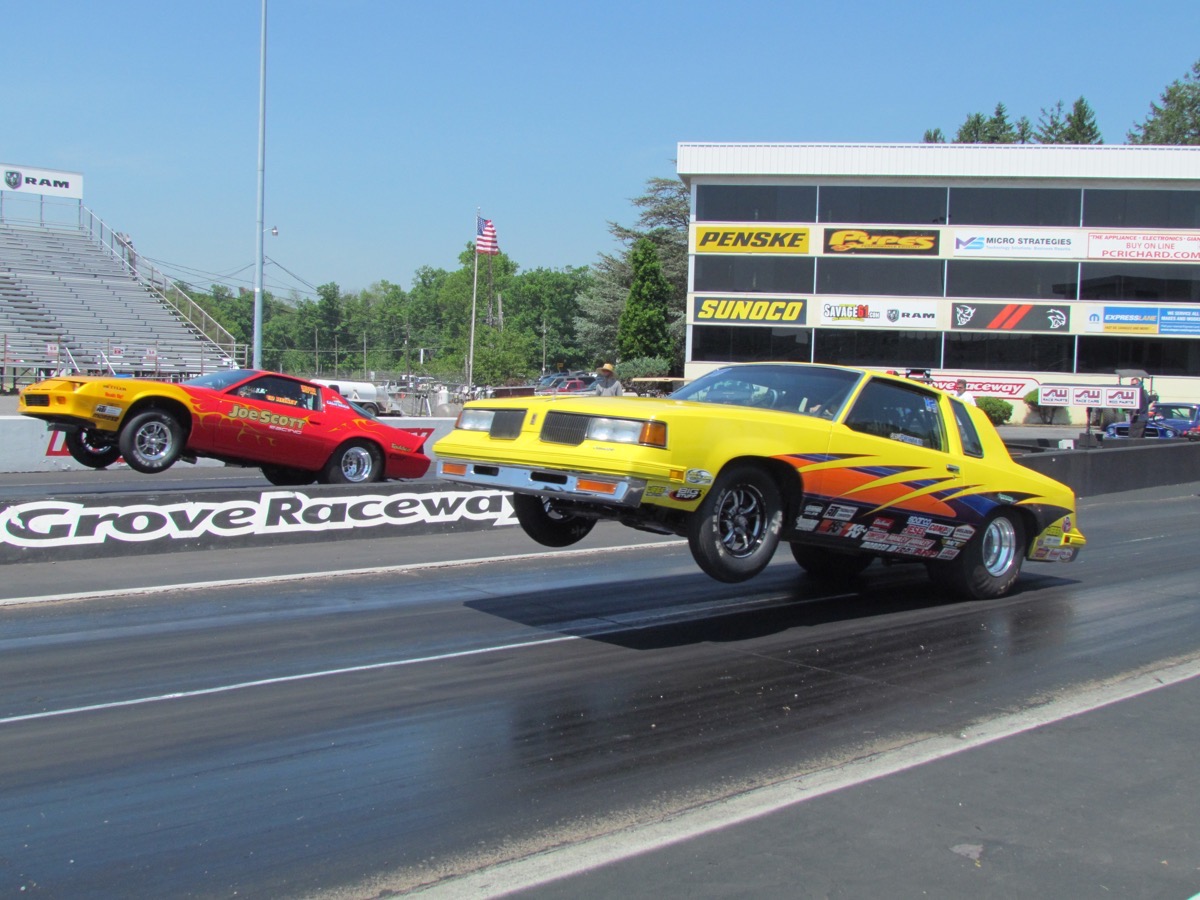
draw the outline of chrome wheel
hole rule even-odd
[[[720,499],[716,514],[718,538],[730,556],[741,559],[752,555],[762,543],[768,526],[768,522],[763,495],[754,485],[742,484],[726,492]]]

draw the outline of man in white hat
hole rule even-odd
[[[599,370],[597,379],[592,385],[598,396],[622,396],[623,390],[620,382],[615,376],[612,363],[604,363]]]

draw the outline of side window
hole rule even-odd
[[[864,387],[844,423],[853,430],[907,444],[938,450],[945,450],[945,432],[937,397],[925,391],[882,380],[874,380]]]
[[[951,398],[951,405],[962,443],[964,455],[980,458],[984,455],[981,441],[966,406],[961,401]]]
[[[307,386],[291,380],[266,375],[237,390],[236,394],[247,398],[294,408],[315,409],[315,391]]]

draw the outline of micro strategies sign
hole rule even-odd
[[[3,163],[0,167],[4,176],[0,190],[24,194],[51,196],[60,198],[82,200],[83,196],[83,176],[79,173],[34,168]]]

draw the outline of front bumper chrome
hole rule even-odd
[[[640,507],[647,482],[638,478],[582,473],[444,458],[437,461],[437,473],[440,478],[450,481],[554,498],[594,503],[626,508]]]

